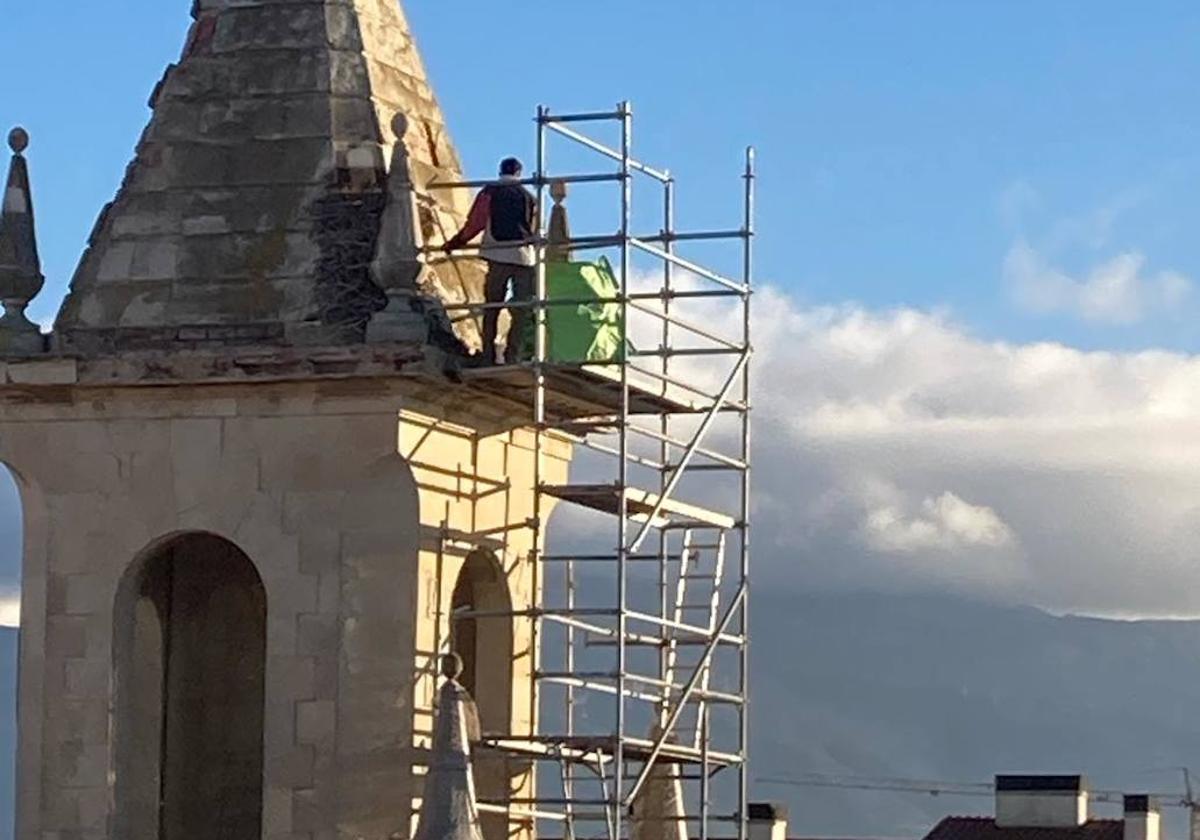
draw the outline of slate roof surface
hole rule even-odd
[[[993,818],[948,817],[934,827],[924,840],[1123,840],[1123,821],[1118,819],[1093,819],[1078,827],[999,827]]]

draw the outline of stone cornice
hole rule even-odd
[[[99,387],[189,386],[212,384],[282,382],[305,380],[353,379],[436,374],[444,360],[439,352],[423,344],[415,342],[389,345],[364,345],[328,348],[224,348],[208,351],[142,351],[103,356],[54,355],[0,362],[0,398],[7,391],[66,386]]]

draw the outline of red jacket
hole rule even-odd
[[[535,261],[534,249],[531,242],[536,236],[537,206],[533,195],[513,179],[488,186],[479,192],[471,208],[465,225],[446,245],[447,252],[461,248],[481,233],[485,234],[481,256],[490,261],[522,265],[533,265]]]

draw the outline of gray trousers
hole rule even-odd
[[[512,284],[512,302],[527,302],[534,298],[537,267],[489,262],[485,283],[485,298],[487,304],[500,304],[506,301],[510,280]],[[519,361],[520,349],[526,326],[531,316],[531,309],[527,307],[509,307],[511,326],[507,337],[503,363],[514,364]],[[495,349],[498,332],[499,308],[488,308],[483,314],[483,364],[498,363]]]

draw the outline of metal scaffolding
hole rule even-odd
[[[632,108],[625,102],[610,112],[559,114],[540,107],[537,116],[537,172],[523,182],[538,193],[536,300],[523,303],[534,312],[536,340],[532,362],[462,371],[470,386],[530,405],[536,448],[533,570],[540,602],[510,615],[514,621],[529,621],[536,665],[529,703],[535,733],[484,733],[483,746],[528,763],[535,776],[532,796],[480,803],[483,810],[508,813],[511,825],[533,825],[544,838],[746,838],[747,782],[748,587],[750,550],[750,326],[756,178],[753,149],[746,151],[741,226],[728,230],[687,232],[676,230],[676,183],[670,174],[634,159]],[[619,358],[601,362],[551,361],[547,323],[551,307],[616,303],[628,344]],[[620,219],[617,234],[575,236],[546,230],[547,191],[560,203],[564,192],[555,185],[608,183],[620,189]],[[547,261],[574,252],[613,253],[619,293],[609,300],[556,300],[547,290]],[[617,167],[592,173],[557,175],[550,170],[551,144],[564,141]],[[547,484],[543,449],[550,438],[569,438],[578,451],[568,484]],[[547,538],[550,504],[580,508],[611,519],[610,531],[573,518]],[[727,276],[680,254],[683,247],[725,247],[724,259],[740,277]],[[656,193],[651,207],[662,228],[649,236],[634,233],[645,187]],[[616,149],[584,131],[605,124],[620,130]],[[491,180],[432,184],[433,190],[486,186]],[[476,316],[487,304],[456,307]],[[497,615],[474,611],[458,619]]]

